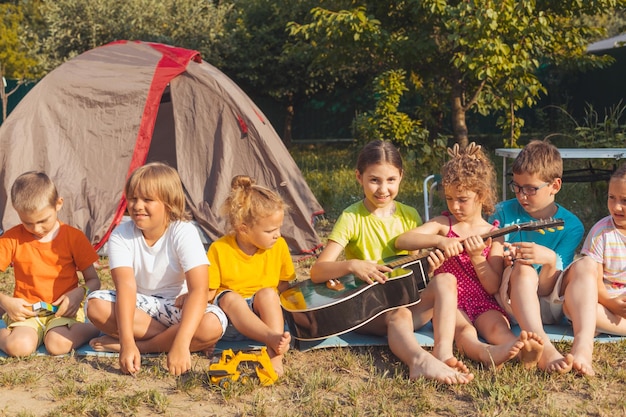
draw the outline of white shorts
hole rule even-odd
[[[182,310],[174,305],[176,298],[165,298],[157,296],[150,296],[137,293],[136,300],[136,308],[143,311],[155,320],[167,327],[179,323],[182,318]],[[224,312],[216,305],[209,302],[205,309],[205,313],[212,313],[216,315],[219,320],[222,327],[222,336],[228,326],[228,321]],[[98,290],[89,294],[88,299],[96,298],[113,303],[116,303],[116,290]]]
[[[539,297],[541,318],[543,324],[554,324],[562,322],[564,317],[563,306],[564,297],[559,294],[560,292],[564,275],[575,261],[564,270],[559,273],[552,291],[549,295]],[[510,277],[512,271],[512,267],[507,267],[504,271],[499,291],[496,298],[499,303],[505,310],[514,323],[517,323],[514,316],[510,303],[509,293]]]

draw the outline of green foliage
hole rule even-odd
[[[437,171],[446,152],[446,142],[442,137],[432,142],[429,141],[428,131],[422,127],[420,121],[412,118],[407,114],[399,110],[402,95],[408,90],[405,82],[406,74],[404,70],[390,70],[377,77],[374,82],[374,93],[377,99],[375,108],[373,112],[366,112],[357,116],[354,123],[355,135],[361,144],[377,139],[390,140],[399,148],[405,150],[410,160],[418,162],[420,166],[424,168],[424,173]]]
[[[592,104],[587,103],[582,124],[577,124],[576,129],[575,141],[578,147],[585,148],[601,148],[605,147],[609,148],[614,147],[618,148],[623,147],[626,142],[626,105],[622,101],[604,110],[604,115],[602,118]]]
[[[290,33],[296,41],[295,49],[308,52],[311,62],[306,75],[310,78],[313,90],[331,89],[339,83],[347,85],[353,84],[364,74],[375,75],[371,70],[373,65],[380,68],[381,66],[375,64],[380,58],[382,52],[379,48],[384,47],[389,42],[384,39],[385,34],[380,29],[381,22],[367,13],[367,9],[363,5],[344,10],[341,9],[341,2],[335,2],[334,11],[320,7],[313,7],[308,15],[311,23],[298,23],[295,19],[286,26]],[[318,4],[324,4],[324,1],[317,1]],[[300,21],[304,20],[303,16]]]
[[[198,50],[205,60],[213,62],[218,56],[215,46],[216,41],[223,36],[223,22],[230,6],[199,0],[44,0],[44,15],[46,32],[42,40],[42,47],[46,60],[46,69],[51,70],[66,60],[93,48],[117,40],[137,40],[158,42]]]
[[[17,79],[31,79],[35,78],[39,75],[37,67],[38,63],[37,59],[33,53],[31,40],[27,35],[24,25],[25,20],[21,7],[10,4],[0,4],[0,76]]]
[[[468,112],[500,116],[497,123],[504,131],[510,146],[515,146],[525,122],[516,115],[522,108],[534,106],[547,91],[535,74],[540,67],[552,64],[589,68],[608,64],[609,59],[585,54],[585,46],[606,32],[579,18],[584,15],[605,13],[616,7],[624,8],[624,1],[604,0],[589,2],[578,1],[488,0],[464,1],[424,0],[420,2],[364,1],[352,2],[349,7],[329,9],[318,8],[313,10],[311,23],[290,25],[291,32],[310,45],[315,55],[312,62],[332,68],[336,76],[351,77],[358,75],[371,76],[371,80],[389,70],[404,69],[416,82],[416,92],[421,99],[419,115],[431,133],[444,130],[444,116],[451,117],[451,130],[456,141],[467,144],[468,134],[465,118]],[[450,103],[449,107],[442,107],[441,103]]]

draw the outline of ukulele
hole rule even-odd
[[[352,274],[347,275],[321,283],[313,283],[310,279],[299,282],[280,294],[280,301],[289,329],[297,340],[318,340],[342,334],[360,327],[387,311],[416,304],[420,301],[420,292],[427,287],[429,279],[428,253],[423,254],[398,256],[381,262],[393,270],[385,274],[388,279],[383,285],[377,282],[368,284]],[[536,221],[512,225],[492,231],[482,236],[483,240],[499,237],[517,231],[537,231],[543,234],[547,230],[551,232],[562,229],[564,224],[563,219],[546,219]]]

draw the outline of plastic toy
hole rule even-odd
[[[266,347],[262,347],[260,351],[251,351],[247,352],[241,351],[234,353],[232,349],[227,349],[223,351],[220,359],[216,362],[210,364],[209,369],[210,382],[224,388],[228,388],[232,382],[240,380],[241,384],[250,382],[250,378],[256,376],[262,386],[268,386],[273,384],[278,378],[270,360]]]
[[[32,310],[36,312],[40,315],[46,315],[52,313],[56,313],[57,309],[58,311],[58,306],[55,306],[51,304],[41,301],[37,302],[32,305]]]

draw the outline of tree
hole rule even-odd
[[[285,115],[282,134],[283,143],[289,147],[292,141],[292,124],[296,109],[301,102],[324,88],[312,82],[311,77],[307,77],[311,60],[311,47],[307,45],[296,45],[287,32],[287,25],[290,21],[303,19],[312,7],[319,4],[321,0],[307,0],[295,2],[291,0],[238,0],[233,2],[234,7],[226,23],[228,36],[221,42],[223,66],[223,70],[245,89],[257,96],[269,97],[281,103]]]
[[[422,127],[420,121],[412,118],[407,114],[399,110],[400,101],[403,93],[408,90],[405,81],[406,75],[404,70],[389,70],[374,79],[374,92],[377,97],[375,108],[372,112],[366,112],[357,116],[354,124],[357,137],[366,143],[372,140],[381,139],[390,140],[403,149],[407,159],[418,162],[419,170],[426,174],[439,171],[439,162],[445,157],[447,142],[441,136],[432,141],[428,140],[428,131]]]
[[[163,43],[200,51],[205,60],[217,65],[219,56],[216,50],[217,40],[223,36],[223,23],[230,6],[203,0],[45,0],[44,13],[46,32],[42,37],[46,68],[49,71],[70,58],[101,45],[117,40],[138,40]]]
[[[24,17],[20,7],[12,4],[0,4],[0,48],[0,100],[2,103],[2,122],[7,118],[8,99],[26,80],[38,77],[38,61],[33,55],[30,45],[29,38],[23,28]],[[12,78],[18,80],[16,86],[9,90],[4,83],[4,78]]]
[[[515,0],[418,0],[402,2],[356,0],[346,10],[314,8],[310,22],[291,25],[292,34],[299,36],[314,48],[317,67],[343,68],[347,63],[343,58],[352,60],[350,67],[369,68],[378,73],[397,68],[406,70],[421,104],[414,113],[423,119],[425,127],[434,133],[441,129],[444,113],[451,117],[451,129],[454,140],[462,145],[468,143],[467,113],[471,111],[486,115],[499,115],[497,123],[506,133],[508,145],[515,146],[524,121],[516,116],[520,109],[533,106],[547,90],[535,75],[539,67],[552,64],[574,65],[583,68],[606,65],[609,59],[585,54],[585,48],[590,40],[603,34],[602,28],[581,24],[580,16],[605,13],[615,7],[625,8],[625,0],[600,0],[591,2],[582,0],[555,1]],[[363,54],[363,49],[370,53],[369,57]]]

